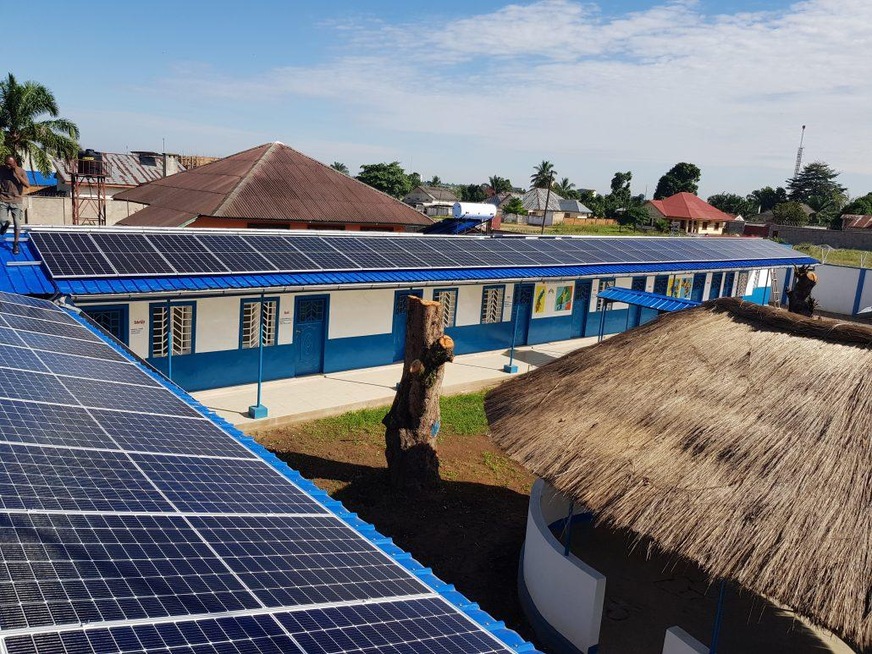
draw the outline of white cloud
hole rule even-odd
[[[293,99],[307,99],[346,109],[356,125],[391,141],[386,150],[402,142],[404,133],[430,149],[445,176],[487,175],[510,166],[515,177],[522,177],[536,159],[549,158],[584,186],[593,178],[603,187],[615,169],[640,169],[653,180],[679,159],[699,163],[712,193],[725,188],[716,177],[706,179],[706,170],[724,170],[723,180],[742,179],[742,168],[767,177],[757,185],[778,183],[790,173],[800,124],[808,124],[807,151],[810,158],[822,158],[872,188],[872,160],[869,156],[872,65],[868,53],[872,44],[872,4],[865,0],[810,0],[779,11],[706,16],[692,0],[669,2],[617,17],[606,17],[596,5],[565,0],[545,0],[527,4],[511,4],[489,14],[415,24],[392,25],[379,21],[345,21],[327,28],[343,45],[340,56],[316,65],[279,67],[242,80],[199,68],[179,69],[162,87],[178,97],[239,98],[275,105]],[[461,162],[448,157],[459,146],[469,149]],[[425,160],[427,150],[416,153],[416,160]]]

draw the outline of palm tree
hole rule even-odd
[[[552,185],[554,176],[557,174],[553,164],[547,160],[543,160],[541,163],[534,167],[534,173],[531,177],[531,188],[548,188]]]
[[[338,172],[343,173],[341,174],[349,175],[349,170],[346,164],[342,163],[343,162],[334,161],[330,167]]]
[[[495,175],[489,177],[488,184],[495,194],[506,192],[512,192],[512,187],[511,183],[508,179]]]
[[[553,187],[553,191],[564,198],[575,199],[576,193],[575,188],[575,184],[569,181],[569,179],[564,177],[559,183],[555,183]]]
[[[2,137],[0,144],[0,156],[14,155],[20,162],[28,155],[32,163],[44,174],[48,174],[53,168],[50,157],[69,159],[76,156],[78,149],[79,129],[72,121],[59,117],[59,110],[53,93],[44,86],[33,81],[18,82],[10,72],[5,80],[0,81],[0,130]],[[50,117],[40,120],[46,114]]]

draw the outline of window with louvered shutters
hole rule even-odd
[[[483,292],[481,315],[481,324],[497,323],[502,321],[502,315],[504,300],[504,287],[500,286],[484,287]]]
[[[455,324],[458,293],[457,289],[445,289],[434,291],[434,300],[440,303],[442,310],[442,320],[443,328],[453,327]]]
[[[254,348],[259,347],[259,335],[261,331],[261,319],[263,330],[263,343],[264,347],[276,344],[276,326],[277,300],[254,300],[242,302],[241,348]]]

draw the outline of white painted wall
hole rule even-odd
[[[129,348],[142,358],[148,358],[149,354],[149,302],[131,302],[129,305]]]
[[[279,315],[278,325],[277,344],[282,345],[291,344],[293,341],[293,324],[295,305],[295,294],[283,294],[279,296],[278,317]]]
[[[480,324],[481,320],[481,304],[482,300],[483,286],[479,285],[463,285],[458,287],[458,303],[455,320],[455,326]],[[506,285],[506,294],[510,291],[509,285]]]
[[[392,332],[393,305],[395,293],[394,289],[377,289],[352,292],[344,291],[335,291],[330,294],[329,321],[328,338],[344,338]],[[432,298],[432,290],[429,290],[429,297]]]
[[[655,280],[655,276],[648,276],[646,279],[645,290],[646,292],[653,293],[654,291]]]
[[[662,650],[663,654],[708,654],[709,648],[694,638],[680,627],[674,626],[666,630],[664,645]]]
[[[817,283],[812,293],[812,297],[816,299],[821,310],[825,311],[850,315],[852,314],[860,275],[860,268],[832,265],[819,265],[814,269],[817,276]],[[872,274],[867,272],[864,287],[864,297],[871,297],[865,290],[866,285],[872,285]],[[860,309],[870,305],[867,303],[860,307]]]
[[[196,352],[203,352],[233,350],[239,348],[239,333],[241,302],[241,297],[200,298],[196,304],[195,346]],[[259,298],[259,294],[251,298]]]
[[[26,213],[27,224],[38,225],[72,225],[72,210],[71,197],[47,197],[30,195],[24,198],[24,206]],[[141,204],[111,199],[107,199],[106,211],[107,225],[112,225],[134,213],[145,206]]]
[[[537,480],[531,491],[524,551],[523,568],[524,580],[531,598],[540,614],[548,623],[583,653],[598,643],[603,609],[606,577],[573,555],[565,556],[563,546],[548,529],[548,524],[566,516],[569,509],[569,502],[541,480]]]

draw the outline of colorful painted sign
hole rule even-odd
[[[574,293],[574,282],[560,282],[558,283],[537,283],[534,290],[533,303],[533,318],[553,317],[571,315]]]
[[[667,292],[667,296],[684,299],[691,299],[693,283],[693,275],[670,275],[668,285]]]

